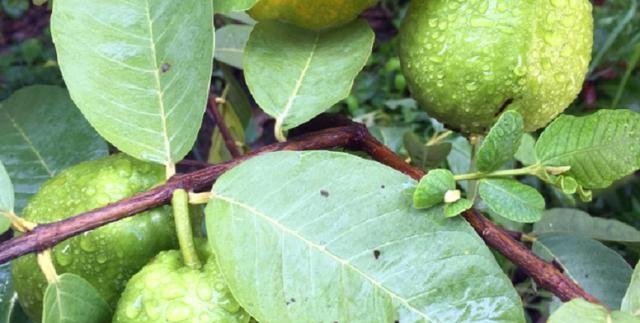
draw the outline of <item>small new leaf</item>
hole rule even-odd
[[[521,223],[530,223],[537,222],[541,217],[545,207],[545,203],[544,199],[538,191],[531,187],[512,179],[485,179],[480,182],[479,191],[480,196],[490,209],[494,212],[510,220]]]
[[[579,117],[564,115],[555,120],[542,134],[536,145],[536,154],[538,162],[546,166],[568,166],[572,168],[564,175],[572,176],[582,187],[589,189],[605,188],[615,181],[632,173],[640,168],[640,114],[629,110],[602,110],[589,116]]]
[[[497,122],[491,129],[478,151],[476,164],[478,169],[483,172],[491,172],[499,169],[507,162],[513,159],[520,146],[524,130],[523,117],[517,112],[512,110],[503,113]]]
[[[445,194],[450,190],[454,190],[456,186],[455,180],[453,175],[449,170],[443,169],[437,169],[431,171],[421,179],[413,195],[413,206],[418,209],[427,209],[443,203]]]
[[[108,305],[93,286],[81,277],[76,275],[67,273],[60,276],[58,281],[48,286],[45,292],[43,304],[43,323],[69,323],[86,322],[87,318],[91,318],[91,322],[98,323],[104,323],[111,322],[112,311]]]
[[[450,218],[450,217],[454,217],[472,208],[473,204],[470,200],[463,198],[455,202],[451,203],[445,204],[444,211],[445,217]]]
[[[626,313],[618,311],[609,312],[608,309],[601,305],[591,303],[583,299],[576,299],[564,304],[550,316],[548,323],[639,323],[640,319],[634,317]]]

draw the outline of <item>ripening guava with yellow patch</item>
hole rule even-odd
[[[414,97],[429,114],[452,129],[467,134],[484,134],[505,110],[515,110],[523,116],[526,130],[532,131],[543,127],[569,106],[581,90],[591,57],[593,38],[592,4],[587,0],[481,0],[475,1],[413,0],[408,10],[400,32],[400,55],[403,72]]]
[[[249,12],[250,16],[259,21],[270,20],[278,20],[288,22],[304,28],[316,30],[332,28],[345,24],[355,19],[361,12],[375,4],[378,0],[274,0],[260,0],[256,4]]]

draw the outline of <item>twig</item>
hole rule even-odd
[[[404,173],[417,180],[424,175],[423,171],[413,167],[375,139],[363,125],[352,123],[351,125],[341,126],[308,134],[295,140],[271,145],[231,161],[188,174],[175,177],[165,184],[149,191],[104,207],[56,223],[40,225],[34,231],[8,241],[0,245],[0,264],[28,253],[41,251],[71,237],[168,202],[173,191],[180,188],[190,191],[205,190],[223,173],[246,160],[262,153],[283,150],[311,150],[341,147],[364,151],[377,161]],[[513,239],[512,235],[491,222],[475,210],[464,213],[464,217],[489,246],[495,249],[524,270],[540,286],[548,290],[564,301],[580,297],[596,303],[600,303],[597,299],[590,295],[555,267],[536,256],[521,243]],[[341,118],[336,123],[342,125],[346,122]],[[328,124],[332,124],[330,118]]]
[[[226,147],[230,153],[233,158],[239,158],[242,154],[240,150],[239,150],[231,133],[225,122],[223,117],[219,111],[216,100],[216,97],[212,92],[209,97],[209,111],[213,114],[213,118],[224,141]]]

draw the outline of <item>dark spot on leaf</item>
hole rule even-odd
[[[288,300],[285,304],[288,306],[290,303]]]
[[[374,257],[376,260],[379,259],[379,258],[381,254],[382,253],[378,250],[374,250],[373,253]]]
[[[381,185],[380,187],[381,189],[385,189],[385,185]]]
[[[394,323],[400,323],[400,321],[399,320],[395,320]]]
[[[162,73],[166,73],[171,67],[170,64],[166,63],[164,63],[161,67],[161,71]]]
[[[293,304],[296,300],[294,298],[291,298],[290,300]]]
[[[320,193],[323,197],[329,197],[329,195],[330,195],[328,191],[324,190],[321,190]]]
[[[509,98],[505,100],[498,110],[494,115],[496,117],[503,113],[508,107],[510,105],[514,102],[514,100],[513,98]]]

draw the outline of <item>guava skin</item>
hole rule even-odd
[[[527,132],[542,128],[568,107],[581,90],[591,56],[593,41],[592,4],[587,0],[487,0],[469,1],[426,0],[412,1],[400,31],[400,56],[403,72],[414,97],[429,114],[454,130],[467,134],[485,134],[505,110],[515,110],[522,114]]]
[[[247,323],[250,317],[233,297],[218,267],[215,256],[211,255],[202,269],[198,270],[184,266],[180,250],[162,251],[152,262],[131,278],[124,292],[116,309],[113,323],[138,323],[167,322],[200,323]]]
[[[166,206],[153,209],[132,217],[118,221],[62,242],[54,247],[52,257],[58,274],[67,273],[74,273],[84,278],[92,284],[109,304],[114,307],[129,278],[137,272],[160,251],[177,248],[177,241],[172,213],[170,207]],[[32,197],[24,211],[24,219],[38,223],[50,223],[118,201],[164,182],[164,167],[140,161],[124,155],[114,155],[103,159],[81,163],[63,171],[45,183],[37,194]],[[38,267],[35,255],[31,254],[12,261],[12,274],[20,303],[30,318],[37,322],[41,321],[43,295],[47,285],[46,279]]]
[[[248,12],[250,16],[259,21],[268,20],[279,20],[291,23],[301,27],[314,30],[327,29],[343,25],[355,19],[361,12],[375,4],[378,0],[324,0],[320,1],[316,0],[261,0]]]

